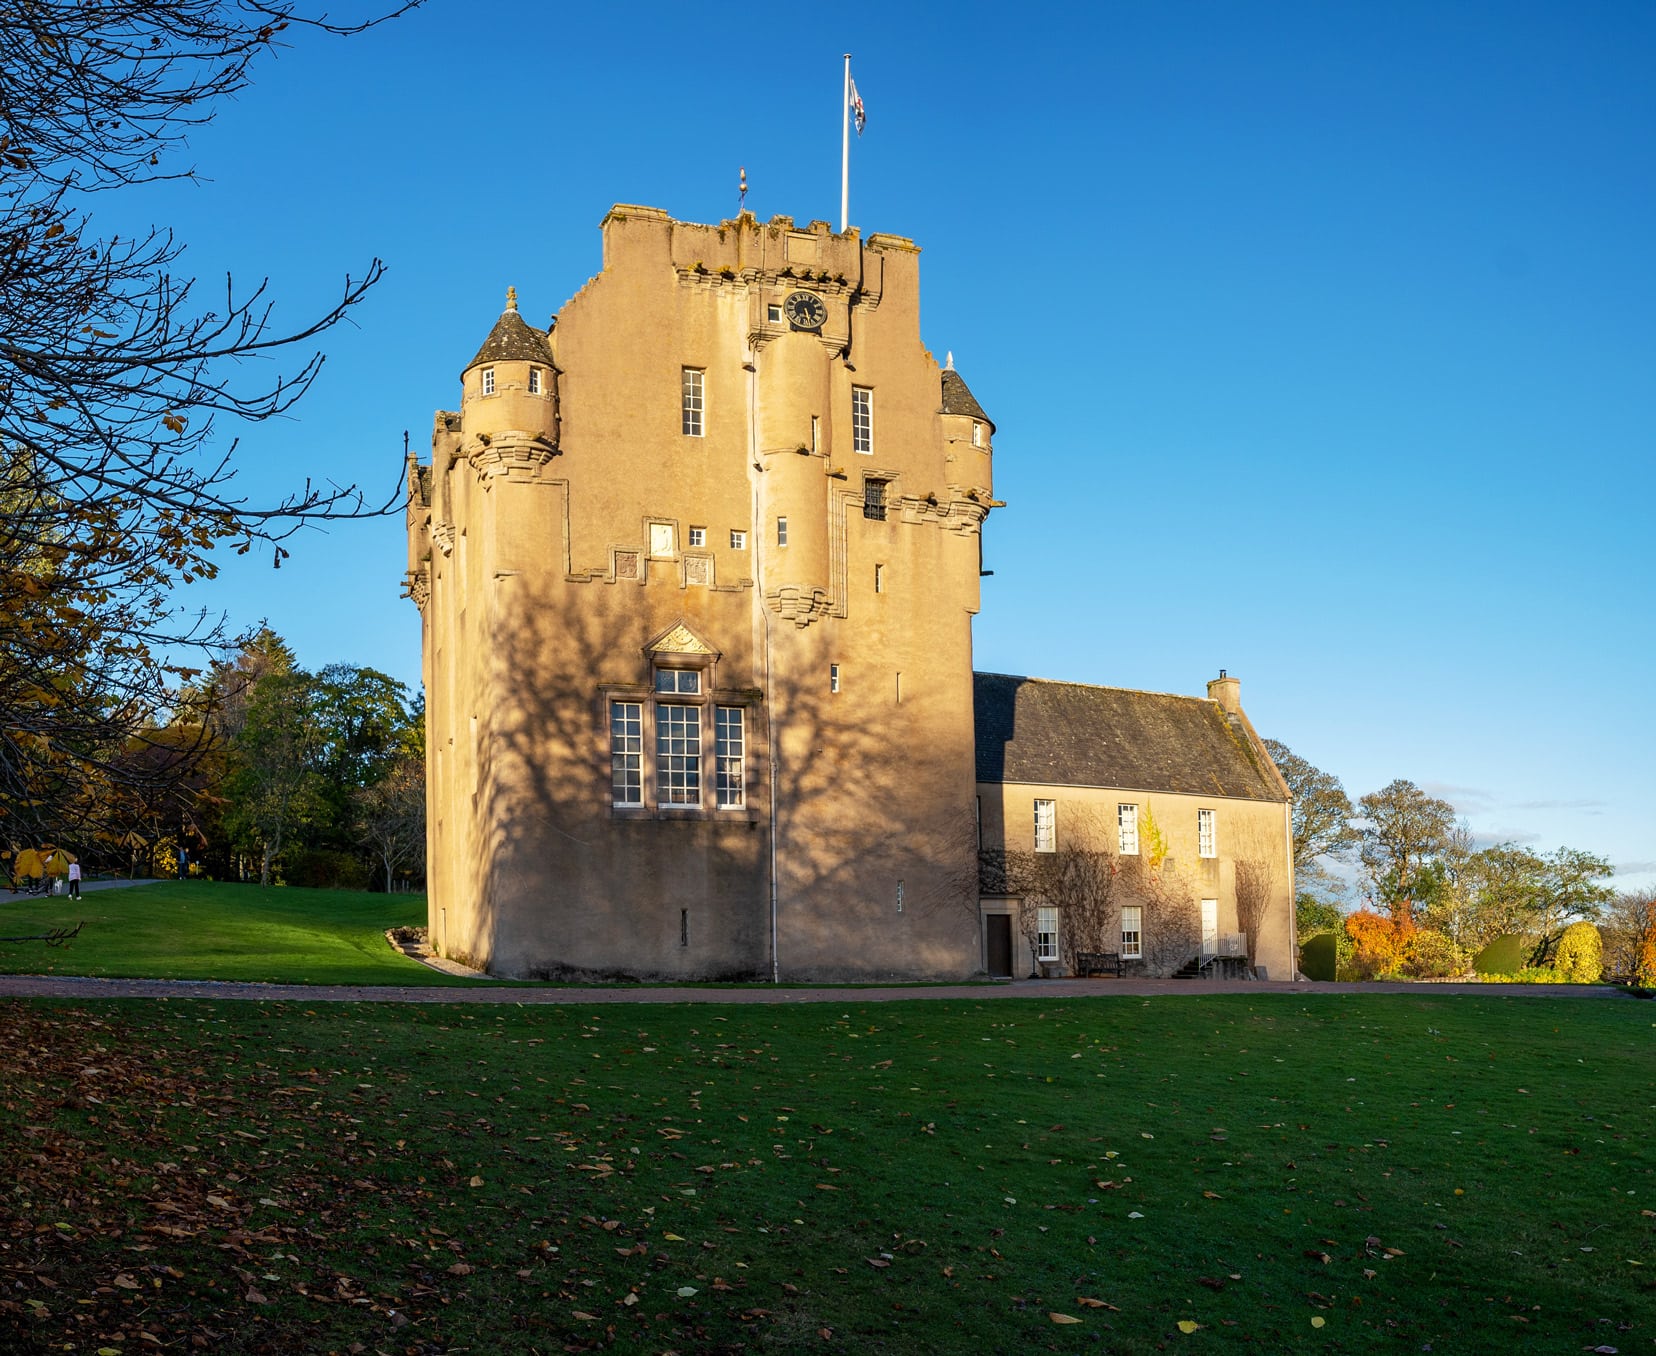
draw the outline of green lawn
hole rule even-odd
[[[1630,1001],[1344,994],[774,1005],[483,1007],[200,1003],[0,1004],[0,1140],[13,1150],[0,1204],[0,1350],[256,1352],[870,1352],[1180,1351],[1456,1353],[1651,1351],[1656,1325],[1656,1005]]]
[[[22,936],[84,921],[82,932],[69,944],[51,949],[38,942],[0,943],[0,973],[62,974],[125,978],[205,979],[324,984],[411,985],[475,982],[448,978],[394,951],[383,937],[387,927],[425,924],[425,897],[188,881],[86,892],[78,902],[65,897],[35,898],[0,891],[0,936]]]

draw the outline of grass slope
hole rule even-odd
[[[1651,1008],[1634,1002],[1364,995],[1222,997],[528,1008],[10,1002],[0,1007],[0,1140],[13,1149],[0,1224],[0,1349],[37,1350],[383,1351],[864,1352],[1190,1351],[1455,1352],[1649,1350],[1656,1335],[1656,1079]]]
[[[382,934],[389,927],[425,924],[425,897],[203,882],[175,882],[85,893],[82,899],[17,897],[0,891],[0,936],[22,936],[84,921],[82,932],[68,945],[51,949],[38,942],[0,943],[0,973],[62,974],[122,978],[176,978],[325,984],[412,985],[474,982],[450,979],[392,950]]]

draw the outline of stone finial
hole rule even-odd
[[[517,295],[515,286],[509,286],[507,290],[507,301],[506,310],[510,312],[516,312],[518,308]]]
[[[945,370],[950,371],[954,370],[952,350],[946,352]]]

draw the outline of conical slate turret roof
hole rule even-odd
[[[546,332],[534,329],[524,321],[518,311],[515,288],[509,288],[507,306],[482,346],[465,370],[486,363],[501,361],[524,361],[545,363],[550,360]]]
[[[941,372],[942,384],[942,413],[964,415],[987,422],[993,432],[994,426],[958,373],[953,368],[952,363]]]

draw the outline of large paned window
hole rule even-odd
[[[742,708],[721,706],[715,709],[716,744],[715,751],[715,797],[718,808],[741,808],[745,803],[744,755],[745,747],[744,713]]]
[[[701,369],[687,367],[682,369],[682,396],[681,401],[682,431],[685,436],[704,437],[705,389],[705,372]]]
[[[852,387],[852,427],[854,452],[872,455],[873,392],[870,387]]]
[[[1118,804],[1118,850],[1121,855],[1139,855],[1138,808],[1136,804]]]
[[[1213,858],[1217,856],[1216,845],[1216,812],[1211,809],[1198,809],[1198,856],[1204,858]]]
[[[614,805],[633,807],[643,805],[642,759],[643,741],[642,703],[636,702],[611,701],[610,706],[610,725],[612,768],[612,800]]]
[[[1035,799],[1033,803],[1034,819],[1034,851],[1044,853],[1056,852],[1055,811],[1055,801],[1051,799]]]
[[[1123,906],[1122,912],[1120,953],[1123,959],[1138,959],[1142,957],[1142,906]]]
[[[658,800],[663,806],[676,805],[695,806],[701,804],[701,707],[669,703],[658,703],[656,710],[656,779]]]
[[[654,671],[654,699],[609,701],[613,807],[642,810],[648,801],[663,810],[740,810],[746,807],[746,715],[742,706],[716,705],[709,701],[708,674],[699,668],[660,667]],[[656,752],[653,764],[646,763],[645,750],[652,741]]]
[[[1058,943],[1058,908],[1045,906],[1037,908],[1036,943],[1036,955],[1038,960],[1044,962],[1059,960]]]

